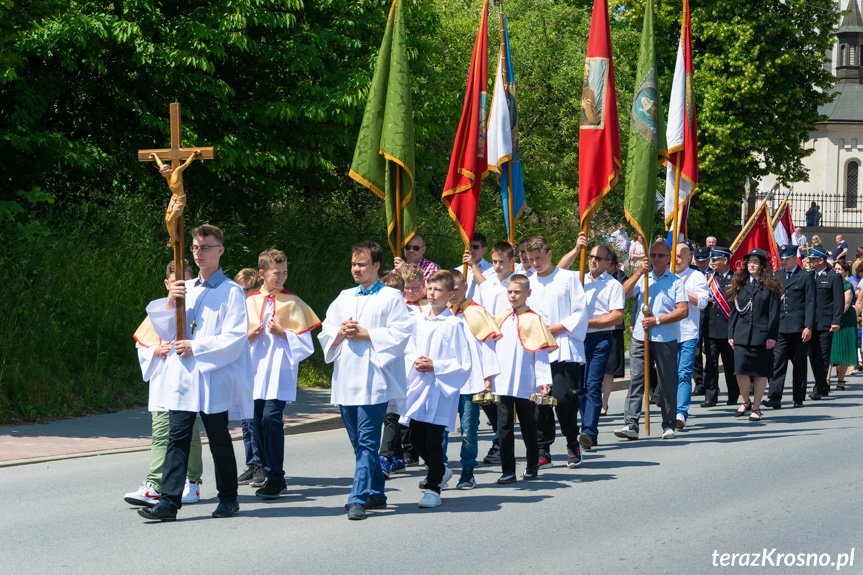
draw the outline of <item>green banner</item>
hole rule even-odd
[[[646,248],[652,243],[658,166],[664,164],[667,157],[665,128],[657,82],[654,29],[653,24],[653,0],[647,0],[636,76],[637,81],[631,114],[629,144],[626,169],[625,212],[628,220],[642,237]]]
[[[394,254],[400,256],[402,247],[416,232],[416,211],[413,193],[414,183],[414,157],[415,149],[409,67],[403,14],[399,10],[399,0],[394,0],[391,7],[383,40],[380,48],[350,171],[350,177],[371,190],[385,200],[389,244]]]

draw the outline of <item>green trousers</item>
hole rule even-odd
[[[161,483],[164,463],[169,437],[169,412],[154,412],[152,412],[152,441],[150,467],[146,480],[152,484],[155,490],[161,493]],[[199,483],[203,472],[202,451],[202,446],[199,429],[200,419],[195,420],[192,435],[192,440],[187,470],[187,480]]]

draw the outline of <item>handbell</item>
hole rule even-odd
[[[487,405],[491,402],[487,398],[488,393],[482,392],[474,395],[471,402],[478,404],[483,405]]]
[[[530,400],[535,403],[539,405],[544,405],[557,406],[557,399],[551,396],[546,396],[534,393],[530,396]]]

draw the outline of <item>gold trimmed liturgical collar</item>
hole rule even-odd
[[[161,344],[162,341],[156,332],[148,316],[138,328],[133,335],[134,339],[141,345],[147,348]]]
[[[280,325],[298,335],[316,328],[322,324],[315,312],[297,296],[286,290],[276,290],[271,294],[259,290],[247,298],[246,302],[249,319],[249,331],[253,330],[261,324],[267,298],[273,298],[275,307],[274,315],[279,319]]]
[[[494,319],[488,311],[480,305],[475,303],[470,298],[465,300],[459,305],[451,305],[450,309],[455,316],[462,315],[470,328],[474,336],[481,341],[485,341],[490,337],[494,340],[498,340],[502,336]]]
[[[527,306],[523,306],[517,310],[510,309],[495,316],[496,321],[500,327],[514,313],[516,317],[518,334],[522,345],[527,351],[536,351],[544,348],[550,350],[556,349],[558,347],[553,336],[539,315],[534,312]]]

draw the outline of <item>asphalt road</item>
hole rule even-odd
[[[732,417],[733,407],[694,408],[689,427],[677,440],[660,441],[655,419],[652,438],[635,441],[617,440],[610,432],[621,425],[624,391],[612,394],[611,416],[601,420],[600,446],[586,456],[583,466],[573,471],[561,465],[563,441],[553,445],[558,467],[542,471],[538,481],[496,486],[499,468],[480,466],[476,491],[444,490],[442,508],[418,510],[420,468],[387,482],[390,507],[361,522],[347,521],[344,510],[353,471],[353,456],[343,429],[288,437],[285,451],[290,494],[272,502],[257,501],[250,487],[240,487],[240,515],[220,521],[209,517],[216,505],[211,460],[206,452],[202,502],[182,508],[176,523],[146,523],[121,498],[139,485],[147,469],[148,453],[127,453],[0,469],[0,573],[251,573],[277,570],[289,573],[579,573],[635,573],[688,574],[749,571],[751,567],[721,566],[722,554],[774,552],[765,568],[771,573],[836,572],[836,560],[848,562],[854,548],[854,564],[841,572],[863,573],[863,501],[861,421],[863,417],[863,376],[851,376],[848,389],[799,409],[765,410],[762,424]],[[780,553],[827,553],[825,567],[772,565]],[[457,468],[459,442],[452,436],[449,453],[453,468]],[[490,427],[481,426],[481,455],[490,446]]]

